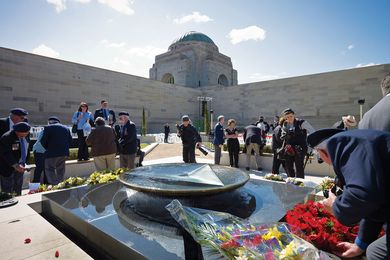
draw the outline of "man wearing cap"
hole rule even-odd
[[[25,109],[21,108],[15,108],[10,110],[10,113],[8,117],[0,119],[0,137],[6,132],[7,132],[12,129],[12,126],[17,123],[20,122],[27,122],[26,115],[27,117],[28,113]]]
[[[45,156],[45,174],[48,184],[56,185],[64,180],[65,170],[65,163],[66,159],[69,155],[69,148],[72,141],[72,137],[68,127],[61,124],[58,117],[53,116],[48,119],[48,125],[44,127],[43,134],[41,141],[42,146],[46,149]]]
[[[363,118],[359,123],[359,129],[373,129],[390,132],[390,73],[385,76],[385,78],[381,81],[381,86],[383,97],[377,104],[364,114]]]
[[[220,164],[220,161],[222,148],[224,141],[224,132],[223,127],[224,121],[224,117],[225,116],[222,115],[218,116],[218,121],[214,128],[214,139],[213,141],[215,154],[214,152],[214,163],[218,165]]]
[[[13,125],[11,130],[3,134],[0,138],[0,168],[1,188],[3,192],[10,193],[16,193],[17,195],[21,195],[22,188],[23,182],[23,175],[25,170],[25,166],[28,156],[28,143],[26,138],[29,134],[30,129],[30,125],[25,122],[20,122]]]
[[[120,163],[120,168],[126,168],[131,169],[135,168],[135,160],[137,149],[137,136],[136,127],[134,123],[130,121],[128,112],[123,111],[119,113],[119,125],[115,128],[117,135],[119,145]]]
[[[335,128],[347,130],[350,128],[355,127],[357,123],[355,117],[351,115],[346,115],[348,116],[342,116],[342,120],[339,121],[334,124],[333,127]]]
[[[115,112],[112,110],[108,108],[108,103],[106,100],[102,100],[101,103],[101,107],[100,109],[96,109],[94,114],[94,118],[100,117],[104,119],[107,125],[112,126],[114,125],[116,121]]]
[[[310,147],[315,148],[326,163],[332,165],[338,180],[338,186],[343,187],[343,193],[337,197],[329,191],[329,197],[321,202],[343,225],[354,225],[360,221],[359,232],[354,244],[345,242],[338,244],[340,250],[339,255],[343,257],[355,257],[366,251],[367,259],[387,259],[390,246],[390,182],[389,178],[390,168],[390,133],[374,130],[359,130],[345,131],[338,129],[322,129],[308,136],[307,140]],[[378,239],[383,224],[387,224],[385,236]]]
[[[202,141],[200,136],[198,132],[194,126],[190,123],[190,120],[188,115],[184,115],[183,117],[182,115],[182,124],[180,125],[176,125],[178,131],[177,134],[182,139],[183,151],[182,150],[183,157],[183,161],[186,163],[196,163],[195,156],[195,147],[199,147]]]
[[[283,157],[285,161],[285,166],[286,172],[289,177],[293,177],[304,178],[304,159],[308,149],[306,139],[308,134],[314,132],[313,127],[305,120],[296,118],[294,112],[290,107],[282,111],[282,121],[284,121],[279,131],[276,135],[277,139],[281,140],[283,144],[282,148],[285,152]]]

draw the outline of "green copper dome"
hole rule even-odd
[[[202,33],[193,31],[190,31],[182,36],[178,39],[173,42],[170,46],[169,49],[171,49],[174,44],[190,41],[204,42],[209,43],[215,45],[215,44],[211,38],[210,38],[206,35]]]

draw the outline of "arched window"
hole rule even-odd
[[[229,84],[227,77],[223,74],[221,74],[218,78],[218,85],[228,86]]]
[[[168,73],[166,73],[162,78],[162,82],[172,84],[174,84],[174,78],[172,74]]]

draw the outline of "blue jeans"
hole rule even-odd
[[[11,193],[16,193],[16,195],[21,195],[22,188],[23,182],[23,173],[15,172],[8,176],[9,177],[0,176],[1,182],[1,188],[2,192]]]

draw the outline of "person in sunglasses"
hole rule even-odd
[[[339,129],[323,129],[310,134],[307,139],[308,145],[317,151],[323,161],[333,166],[334,171],[339,181],[338,185],[343,187],[343,193],[338,196],[329,191],[329,197],[321,202],[329,212],[337,218],[343,225],[353,225],[360,222],[358,237],[354,243],[343,242],[338,244],[339,250],[338,254],[342,257],[349,258],[363,254],[366,250],[367,259],[389,259],[390,237],[390,133],[376,130],[358,130],[346,131]],[[386,235],[379,239],[379,235],[385,223]]]

